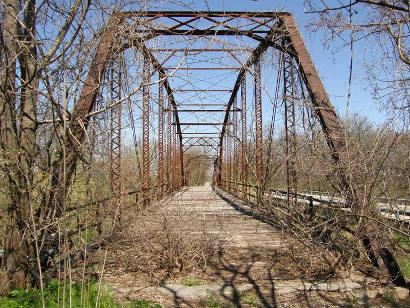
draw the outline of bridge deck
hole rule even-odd
[[[105,258],[104,281],[126,299],[143,298],[159,302],[166,307],[177,306],[200,307],[200,298],[209,297],[211,293],[223,293],[222,299],[238,305],[242,293],[249,292],[260,305],[266,307],[273,307],[281,302],[286,303],[292,300],[296,307],[299,300],[301,307],[306,298],[297,294],[308,290],[311,301],[311,290],[328,291],[349,291],[360,288],[360,285],[348,279],[340,279],[331,283],[313,284],[302,280],[309,267],[315,268],[315,256],[310,253],[309,264],[297,267],[290,256],[298,252],[298,258],[302,257],[302,247],[279,230],[250,216],[249,207],[223,192],[214,190],[210,187],[191,187],[175,194],[170,198],[151,206],[127,222],[123,222],[127,227],[117,233],[115,237],[107,246],[107,255],[102,251],[91,259],[91,264],[102,264]],[[197,279],[201,280],[198,286],[184,286],[182,278]]]
[[[280,232],[276,231],[269,225],[239,211],[235,203],[222,199],[223,192],[219,192],[213,191],[211,187],[192,187],[179,194],[164,203],[165,207],[161,210],[154,209],[150,210],[157,215],[157,218],[161,219],[164,212],[171,217],[178,217],[182,214],[189,215],[194,223],[188,224],[184,227],[184,232],[192,234],[205,232],[218,235],[220,243],[223,243],[225,248],[236,248],[240,247],[249,249],[268,248],[272,248],[281,246]],[[241,204],[241,209],[249,209],[246,205]]]

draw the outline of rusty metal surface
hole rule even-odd
[[[144,57],[144,72],[148,64],[163,77],[163,87],[166,91],[169,103],[168,107],[172,112],[167,113],[166,154],[167,190],[175,189],[184,183],[182,138],[184,133],[180,125],[208,125],[203,122],[190,122],[180,123],[176,101],[172,93],[178,92],[231,92],[230,100],[220,109],[226,114],[223,123],[215,122],[207,124],[221,127],[218,156],[215,166],[217,183],[221,184],[222,178],[235,181],[237,172],[238,146],[235,142],[238,132],[236,112],[241,112],[241,181],[243,185],[248,181],[246,98],[246,75],[254,65],[255,70],[255,97],[256,175],[259,187],[263,183],[262,116],[260,61],[261,56],[267,48],[272,47],[287,53],[294,59],[303,77],[311,96],[316,116],[319,118],[334,159],[338,161],[344,149],[344,144],[342,124],[329,100],[290,13],[264,12],[120,12],[112,15],[102,34],[101,40],[82,89],[78,103],[75,107],[70,127],[75,139],[82,143],[85,137],[84,132],[87,127],[89,114],[92,110],[108,62],[121,51],[131,47],[139,49]],[[244,35],[260,43],[251,53],[246,61],[239,70],[236,81],[232,89],[172,89],[166,77],[166,68],[153,56],[153,52],[189,52],[189,48],[184,50],[176,48],[150,48],[145,45],[147,41],[159,35],[220,35]],[[149,87],[145,86],[143,92],[143,184],[146,190],[150,185],[149,172],[150,165],[149,156]],[[164,153],[163,135],[164,123],[164,115],[161,111],[158,116],[158,124],[159,152]],[[164,156],[158,155],[158,184],[164,179],[163,170]],[[292,115],[294,106],[287,104],[287,117],[288,133],[292,131]],[[248,20],[250,26],[239,29],[233,24],[236,19]],[[215,52],[232,52],[237,49],[244,49],[244,53],[250,51],[246,48],[238,48],[222,49],[215,48]],[[241,111],[234,106],[239,89],[241,89]],[[141,34],[128,41],[125,36],[130,30]],[[76,156],[72,149],[67,155],[75,166]],[[132,23],[137,18],[140,22],[141,28],[133,28]],[[205,21],[213,24],[213,28],[200,28]],[[229,125],[233,125],[231,132],[234,137],[226,137]],[[284,38],[288,40],[288,44],[283,46],[277,42]],[[212,50],[203,49],[193,48],[191,52],[203,52]],[[186,67],[185,69],[204,70],[210,68]],[[171,23],[156,23],[164,17]],[[128,27],[126,31],[120,32],[121,26]],[[235,154],[228,153],[231,145]],[[155,24],[162,24],[158,29],[154,29]],[[214,69],[238,69],[232,67]],[[232,169],[231,175],[225,174]],[[144,73],[144,79],[149,79]],[[188,110],[184,112],[197,112]],[[116,35],[120,40],[116,41]]]
[[[142,114],[142,153],[143,171],[143,175],[142,182],[143,180],[144,200],[144,206],[148,205],[150,201],[149,191],[150,183],[150,90],[149,86],[150,78],[150,63],[148,58],[144,57],[143,70],[143,91]]]
[[[251,51],[254,49],[250,48],[191,48],[187,50],[186,48],[150,48],[149,50],[152,52],[161,52],[159,53],[166,52],[178,52],[189,53],[208,52],[236,52]]]
[[[121,185],[121,117],[121,104],[118,103],[121,100],[122,75],[121,72],[121,57],[119,57],[111,62],[111,66],[109,70],[110,96],[111,103],[117,103],[110,111],[110,181],[112,194],[115,196],[120,196],[122,192]]]
[[[246,87],[246,75],[244,74],[240,82],[241,86],[241,110],[242,108],[241,117],[241,140],[242,144],[241,149],[241,183],[247,183],[248,179],[248,173],[247,150],[247,113],[246,115],[247,110]],[[242,187],[242,198],[246,200],[247,198],[247,188],[244,184]]]
[[[157,195],[157,200],[161,200],[163,196],[164,172],[164,90],[163,85],[160,81],[158,91],[159,91],[158,96],[158,161],[157,180],[157,184],[159,188]]]
[[[288,205],[296,206],[297,202],[297,181],[295,161],[297,152],[296,131],[295,106],[295,76],[296,72],[293,63],[293,59],[287,54],[283,54],[283,98],[284,112],[285,140],[285,145],[287,192],[287,201]]]
[[[173,123],[175,123],[177,127],[176,131],[179,136],[179,147],[182,148],[181,128],[179,124],[179,117],[178,113],[177,104],[173,95],[174,91],[171,87],[169,83],[167,78],[165,78],[166,74],[162,66],[145,45],[143,41],[139,41],[139,43],[137,46],[145,58],[149,59],[150,63],[153,67],[159,74],[162,80],[165,89],[167,94],[168,100],[170,103],[169,110],[172,106],[173,114],[173,119],[174,117]],[[180,162],[179,161],[182,175],[184,172],[182,160],[183,158],[181,155]],[[133,47],[126,44],[123,45],[129,48]]]
[[[263,140],[262,111],[261,83],[261,68],[260,61],[256,61],[254,64],[254,90],[255,112],[255,154],[256,176],[257,180],[258,190],[262,187],[264,177],[263,162]]]
[[[235,194],[239,193],[238,192],[238,172],[239,158],[238,131],[238,114],[237,112],[233,112],[233,120],[232,118],[233,126],[233,163],[232,170],[234,185],[233,189]],[[240,111],[237,107],[237,95],[236,97],[233,106],[233,111],[237,110]]]
[[[171,113],[167,113],[166,118],[166,123],[167,121],[166,128],[167,126],[166,139],[166,149],[167,147],[166,154],[167,152],[166,158],[166,162],[167,166],[166,167],[167,171],[166,175],[167,179],[167,183],[166,190],[167,188],[167,193],[171,193],[172,183],[172,132],[172,115]],[[168,102],[168,108],[171,108],[171,103],[169,99]]]
[[[291,46],[289,52],[294,58],[298,65],[302,76],[311,97],[315,115],[319,120],[328,145],[331,151],[332,158],[337,167],[337,176],[341,186],[348,198],[355,207],[357,197],[355,190],[349,183],[347,173],[347,167],[341,158],[345,155],[346,147],[344,136],[344,131],[342,123],[329,99],[322,82],[306,48],[302,38],[296,26],[292,14],[281,16],[281,18],[286,29],[286,36],[289,38]]]
[[[125,11],[116,13],[123,17],[135,16],[154,17],[202,17],[206,16],[213,17],[227,17],[225,18],[234,17],[278,17],[287,16],[291,14],[287,12],[263,12],[241,11]]]
[[[172,151],[171,149],[172,155],[172,162],[173,166],[172,171],[172,190],[173,192],[176,188],[177,184],[178,164],[177,151],[177,138],[176,127],[175,125],[171,125],[172,127],[172,132],[171,136],[172,142]],[[175,122],[175,113],[173,113],[173,119]]]
[[[226,158],[227,159],[226,164],[226,173],[227,173],[226,177],[227,183],[227,187],[228,191],[231,191],[232,175],[232,134],[231,127],[228,127],[227,131],[226,140],[227,151],[225,152],[227,153]],[[231,118],[232,116],[230,112],[229,116],[229,120],[231,123]]]
[[[333,105],[331,104],[322,82],[315,68],[301,36],[291,15],[281,16],[287,31],[287,36],[289,37],[292,48],[294,52],[292,56],[296,58],[300,69],[305,79],[306,85],[311,95],[316,114],[319,118],[323,131],[327,137],[328,142],[330,147],[333,151],[334,158],[338,161],[340,152],[345,149],[345,144],[342,124],[334,109]]]
[[[242,67],[238,74],[238,76],[234,86],[232,90],[231,96],[228,102],[227,107],[227,111],[224,120],[224,124],[222,128],[220,142],[220,147],[222,144],[225,132],[225,127],[228,122],[229,114],[231,107],[239,89],[241,84],[241,82],[246,73],[252,65],[259,60],[262,54],[267,50],[271,43],[276,41],[278,39],[279,35],[276,29],[268,33],[265,40],[260,43],[254,50],[246,62]]]

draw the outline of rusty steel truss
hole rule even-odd
[[[110,63],[109,75],[110,95],[110,102],[115,104],[110,112],[110,139],[109,137],[110,145],[110,184],[112,193],[120,200],[119,196],[122,194],[121,175],[121,128],[122,110],[120,102],[121,98],[122,78],[122,57],[119,56]]]
[[[291,14],[284,12],[193,12],[177,11],[165,12],[153,11],[148,12],[118,12],[113,14],[101,35],[101,39],[84,84],[79,101],[75,108],[74,117],[83,120],[72,123],[71,130],[79,142],[84,139],[84,129],[88,124],[89,111],[93,109],[103,76],[106,72],[109,63],[122,52],[131,48],[139,51],[143,58],[142,141],[142,179],[145,205],[149,203],[151,190],[155,185],[157,198],[161,199],[163,195],[179,189],[185,183],[183,152],[189,148],[201,146],[216,149],[214,167],[216,185],[227,188],[246,199],[249,191],[249,181],[254,181],[258,191],[264,186],[264,157],[262,112],[261,63],[262,56],[270,47],[283,54],[286,62],[283,75],[287,154],[288,196],[297,190],[296,175],[291,157],[296,147],[294,108],[291,97],[293,75],[298,71],[312,101],[313,114],[318,118],[336,164],[345,149],[342,125],[326,93]],[[236,80],[229,89],[217,87],[203,88],[172,87],[171,76],[177,71],[228,71],[236,75]],[[158,113],[158,152],[156,185],[150,177],[152,165],[150,161],[150,109],[150,88],[154,87],[150,81],[151,72],[157,72],[160,77],[157,109]],[[227,44],[226,48],[212,46],[200,48],[192,44],[182,48],[171,44],[166,46],[156,45],[152,41],[173,36],[177,37],[210,38],[222,41],[231,37],[243,37],[252,42],[251,46]],[[185,54],[206,53],[220,53],[228,55],[237,62],[238,66],[209,65],[205,67],[186,66],[176,63],[165,66],[166,62],[181,53]],[[206,112],[211,113],[223,112],[225,117],[220,121],[188,121],[179,119],[185,114],[198,116]],[[254,104],[247,104],[247,75],[253,75],[253,94]],[[247,107],[254,106],[254,133],[248,130]],[[224,95],[229,95],[225,101],[210,102],[202,99],[200,95]],[[193,92],[199,101],[177,101],[176,96]],[[255,136],[254,163],[250,161],[249,136]],[[116,134],[115,149],[120,149],[120,134]],[[121,165],[113,166],[112,174],[118,173]],[[183,143],[183,138],[189,135],[202,138],[192,138]],[[217,135],[220,141],[215,144],[209,140]],[[167,58],[159,60],[158,56],[165,54]],[[238,108],[238,94],[240,94],[240,108]],[[165,96],[169,104],[165,109]],[[118,130],[118,120],[113,127]],[[239,54],[247,56],[243,61]]]
[[[287,183],[287,202],[293,206],[296,206],[297,200],[297,182],[295,160],[297,151],[296,128],[295,101],[296,101],[295,94],[295,79],[293,60],[289,55],[283,54],[283,95],[285,136],[286,175]]]

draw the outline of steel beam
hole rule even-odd
[[[173,92],[232,92],[232,90],[228,89],[174,89]]]
[[[215,139],[219,138],[219,136],[210,136],[198,137],[200,136],[196,137],[184,137],[184,136],[181,138],[186,139],[212,139],[210,138]]]
[[[137,45],[141,52],[142,52],[143,56],[149,58],[151,64],[156,71],[158,71],[160,77],[163,83],[165,89],[167,93],[168,99],[174,111],[173,113],[174,121],[172,122],[176,123],[176,132],[179,136],[179,148],[182,153],[182,143],[181,132],[181,128],[179,124],[179,119],[177,105],[173,93],[174,92],[169,83],[165,71],[162,66],[145,45],[145,41],[142,39],[138,39]],[[182,176],[184,172],[183,165],[183,158],[181,154],[179,163],[180,169]],[[132,47],[132,45],[124,44],[123,48],[128,48]]]
[[[285,136],[285,144],[286,166],[287,192],[287,203],[294,207],[297,203],[297,184],[295,158],[297,149],[296,138],[296,127],[295,104],[295,72],[292,58],[287,54],[283,54],[283,101],[285,116],[284,114]]]
[[[117,198],[121,195],[122,190],[121,187],[121,104],[117,103],[110,111],[110,178],[112,194]],[[109,71],[110,97],[111,103],[119,102],[121,98],[122,77],[120,63],[121,59],[118,56],[116,60],[111,61],[111,66]]]
[[[232,155],[233,157],[232,148],[233,144],[232,143],[233,140],[231,130],[232,127],[229,127],[227,132],[228,136],[227,141],[227,151],[228,155],[227,159],[228,159],[227,164],[228,166],[227,167],[228,177],[227,175],[228,183],[228,191],[232,192]],[[230,114],[230,120],[232,123],[232,114]]]
[[[226,112],[226,110],[224,109],[192,109],[182,109],[178,110],[179,113],[184,112]],[[236,113],[242,111],[239,109],[234,109],[236,110],[231,110],[231,112]]]
[[[264,179],[263,166],[263,140],[262,142],[263,135],[262,108],[261,85],[261,67],[259,60],[254,63],[254,90],[255,112],[255,157],[256,173],[258,189],[258,194],[263,193],[260,191],[262,187]]]
[[[171,126],[172,120],[172,115],[174,114],[169,113],[168,112],[166,116],[167,126],[166,142],[167,152],[167,156],[166,154],[167,160],[167,175],[166,173],[167,179],[167,191],[168,195],[171,192],[172,188],[172,174],[171,170],[173,161],[172,160],[172,124]],[[168,95],[168,108],[171,108],[171,103]]]
[[[74,138],[81,144],[84,140],[90,112],[93,108],[95,101],[106,67],[107,61],[120,51],[133,46],[138,46],[146,57],[147,53],[153,66],[165,76],[165,72],[144,44],[144,39],[137,38],[137,44],[131,42],[118,46],[115,39],[121,24],[126,18],[146,16],[155,19],[163,16],[168,17],[173,16],[192,17],[196,19],[206,16],[214,18],[225,17],[242,17],[246,18],[267,17],[275,18],[283,23],[284,27],[279,24],[269,26],[272,30],[263,38],[250,31],[227,30],[218,34],[228,34],[232,33],[246,35],[260,41],[260,45],[255,49],[247,63],[240,70],[237,81],[232,92],[231,97],[235,96],[243,75],[255,61],[259,58],[261,53],[269,46],[285,50],[275,42],[277,37],[289,36],[290,44],[286,51],[296,59],[303,77],[311,96],[315,112],[320,121],[334,160],[338,164],[345,148],[342,124],[328,98],[323,86],[304,45],[301,37],[294,23],[293,17],[287,13],[275,13],[207,12],[126,12],[124,13],[115,13],[110,19],[106,28],[102,33],[102,38],[92,62],[77,104],[74,109],[73,119],[69,125]],[[66,164],[69,171],[65,182],[69,182],[71,175],[75,169],[75,163],[77,158],[75,149],[68,149]],[[181,22],[168,30],[179,35],[189,35],[195,32],[184,32],[177,28],[185,22]],[[344,179],[347,191],[349,191],[345,173],[342,164],[341,175]],[[174,93],[165,79],[164,85],[169,95]],[[176,117],[175,122],[179,122],[175,101],[173,101],[174,114]],[[215,24],[225,27],[224,20],[217,20]],[[221,131],[220,146],[222,143],[225,129],[225,125]],[[231,98],[226,109],[230,110],[232,102]],[[156,34],[147,35],[146,38],[153,38]],[[199,29],[202,34],[206,34],[204,30]],[[182,145],[182,138],[180,138],[180,148]],[[58,173],[55,177],[62,177]],[[227,114],[225,118],[227,123]],[[178,126],[180,136],[181,132]]]
[[[280,36],[276,29],[271,31],[267,35],[264,41],[261,42],[254,50],[247,61],[242,67],[238,74],[238,76],[234,86],[232,90],[231,95],[226,108],[228,111],[226,112],[220,138],[220,148],[222,145],[225,132],[225,124],[228,123],[229,113],[230,109],[240,87],[242,79],[245,74],[254,63],[258,61],[262,54],[271,44],[271,42],[275,42]]]
[[[219,138],[220,132],[183,132],[180,134],[189,135],[218,135],[218,139]]]
[[[209,103],[194,104],[184,103],[178,103],[177,106],[227,106],[226,102],[225,104]]]
[[[304,79],[306,85],[311,96],[314,109],[316,115],[319,119],[324,133],[326,137],[329,146],[332,152],[333,159],[338,162],[345,149],[344,132],[342,123],[337,115],[335,110],[329,99],[319,75],[316,70],[313,64],[309,54],[305,46],[302,38],[295,24],[293,17],[289,14],[281,17],[283,21],[286,31],[285,35],[289,37],[290,42],[290,46],[287,48],[297,63]]]
[[[246,74],[244,74],[240,82],[241,88],[241,110],[242,108],[241,117],[241,139],[242,143],[241,150],[241,179],[242,183],[247,184],[248,178],[248,170],[247,147],[247,115],[246,84]],[[242,185],[242,198],[247,201],[247,193],[248,189],[247,185]]]
[[[232,172],[234,184],[234,193],[237,194],[238,192],[238,184],[237,186],[238,178],[238,173],[239,157],[238,136],[238,113],[234,111],[232,120],[233,122],[233,163]],[[237,96],[234,101],[233,110],[233,111],[237,110],[240,111],[237,107]]]
[[[146,39],[161,35],[174,36],[182,35],[201,36],[248,36],[255,39],[262,41],[263,37],[256,34],[265,34],[269,33],[269,30],[244,30],[236,29],[226,30],[222,29],[220,30],[198,29],[186,30],[176,29],[172,30],[166,29],[147,29],[138,31],[141,33],[146,33],[147,35]]]
[[[167,70],[207,70],[213,71],[218,70],[240,70],[240,68],[236,67],[165,67],[162,69]]]
[[[199,122],[180,122],[179,125],[187,125],[204,126],[211,126],[224,125],[222,124],[228,125],[232,125],[232,123],[216,123],[218,122],[213,123]],[[177,123],[172,123],[172,125],[177,125]]]
[[[249,51],[249,52],[253,50],[252,48],[229,48],[225,49],[221,48],[174,48],[150,48],[149,50],[152,52],[161,52],[159,53],[166,52],[180,52],[187,53],[191,52],[195,53],[202,52],[238,52]]]
[[[177,147],[177,143],[176,138],[177,140],[176,126],[174,125],[172,125],[172,155],[173,159],[172,166],[172,175],[173,173],[172,180],[172,190],[175,191],[177,187],[178,179],[177,180],[178,172],[178,164]],[[173,115],[173,120],[175,120],[175,112]]]
[[[150,138],[149,134],[150,126],[150,90],[149,86],[150,78],[150,62],[148,58],[144,57],[143,70],[143,95],[142,118],[142,128],[143,132],[142,143],[142,150],[143,172],[143,195],[144,201],[143,200],[144,207],[150,203],[150,196],[149,192],[150,188]]]
[[[159,83],[158,102],[158,166],[157,183],[158,187],[157,200],[161,200],[163,196],[164,172],[164,128],[164,90],[162,82]]]
[[[226,17],[224,18],[234,17],[238,18],[240,17],[244,18],[248,17],[271,18],[286,16],[291,14],[287,12],[272,12],[232,11],[124,11],[122,12],[118,12],[116,13],[124,18],[129,17],[137,16],[142,17],[203,17],[207,16],[212,17]]]

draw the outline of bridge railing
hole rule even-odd
[[[340,211],[351,211],[350,207],[344,199],[340,196],[336,196],[335,193],[319,191],[308,191],[304,190],[297,193],[288,192],[287,190],[281,189],[267,188],[264,193],[259,194],[257,185],[246,184],[239,182],[228,181],[222,180],[222,188],[233,195],[250,203],[255,206],[258,202],[258,195],[266,202],[270,203],[274,200],[279,201],[279,203],[286,201],[289,194],[296,196],[299,204],[302,205],[307,205],[310,210],[314,207],[326,208]],[[410,222],[410,200],[406,199],[399,199],[380,197],[375,197],[376,203],[380,214],[387,219],[392,220],[406,222]],[[238,190],[234,188],[234,185],[249,188],[246,190],[241,189],[242,194],[238,194]],[[381,203],[377,201],[388,201],[388,203]],[[245,191],[246,198],[244,198],[243,192]],[[301,207],[301,211],[306,210]]]

